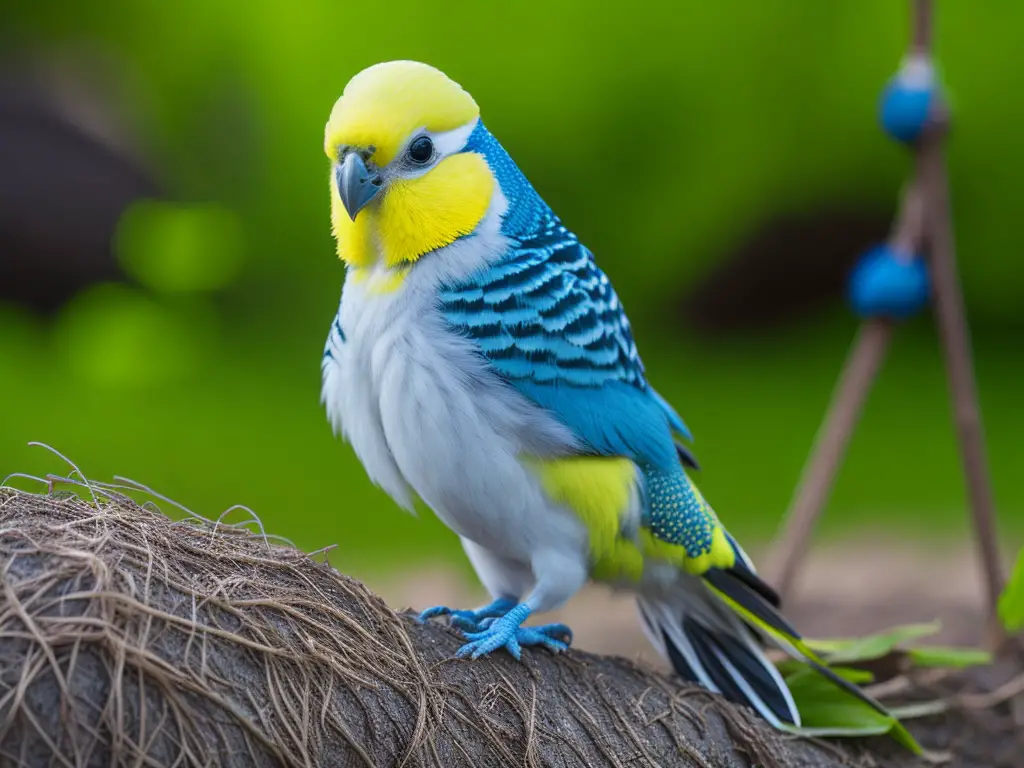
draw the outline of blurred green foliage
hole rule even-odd
[[[193,379],[200,367],[199,355],[210,326],[208,313],[184,312],[170,303],[157,301],[140,291],[119,284],[100,284],[84,290],[66,307],[57,325],[52,342],[57,355],[67,360],[69,369],[66,383],[73,387],[76,382],[102,388],[116,389],[166,385]]]
[[[1002,623],[1006,630],[1012,633],[1019,632],[1024,626],[1024,548],[1017,555],[1010,577],[998,603],[998,614]]]
[[[651,379],[678,406],[697,436],[705,492],[740,536],[770,534],[789,498],[854,327],[841,306],[803,326],[703,344],[665,321],[666,307],[728,250],[776,215],[835,204],[882,207],[892,204],[908,168],[904,152],[886,142],[874,125],[877,94],[900,60],[908,34],[905,4],[884,0],[773,0],[735,4],[689,2],[492,4],[456,0],[441,6],[401,0],[383,6],[331,0],[274,3],[263,0],[105,0],[101,3],[43,0],[4,9],[6,33],[44,56],[73,54],[101,62],[137,141],[179,203],[143,202],[127,210],[116,240],[117,257],[141,287],[97,285],[74,300],[51,328],[9,307],[0,307],[0,397],[6,403],[0,464],[4,470],[55,471],[53,458],[24,447],[28,439],[50,442],[100,479],[118,472],[144,482],[209,515],[240,501],[257,509],[268,527],[311,549],[338,540],[348,563],[367,568],[410,555],[452,554],[457,546],[435,519],[408,519],[368,483],[350,449],[333,439],[318,404],[320,352],[344,276],[329,236],[326,158],[321,133],[330,108],[351,74],[376,61],[413,57],[439,66],[475,94],[486,121],[563,219],[593,248],[631,312]],[[1011,95],[1021,72],[1018,32],[1024,7],[1006,0],[940,2],[938,51],[957,110],[950,155],[957,229],[967,295],[978,338],[979,375],[998,496],[1008,526],[1019,528],[1024,492],[1014,481],[1024,417],[1018,402],[1024,362],[1013,328],[1024,319],[1024,273],[1011,257],[1024,158],[1015,134],[1024,104]],[[898,520],[908,536],[945,530],[963,536],[963,495],[940,360],[927,321],[918,320],[899,338],[838,485],[827,527]]]
[[[243,236],[242,229],[231,210],[212,205],[186,206],[144,200],[134,204],[123,214],[115,241],[115,247],[121,263],[127,273],[155,291],[170,293],[209,291],[226,287],[236,278],[241,265]]]

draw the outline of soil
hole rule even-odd
[[[922,700],[953,696],[963,700],[961,706],[946,714],[912,721],[907,725],[926,749],[949,753],[952,765],[961,768],[1019,768],[1024,765],[1023,699],[1019,696],[996,703],[1001,690],[1021,689],[1021,665],[1019,656],[1015,660],[972,669],[936,685],[924,686],[915,693],[915,699]]]

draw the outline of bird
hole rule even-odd
[[[525,646],[564,652],[573,639],[565,624],[524,625],[529,617],[559,608],[590,581],[634,592],[644,632],[680,677],[751,708],[779,729],[801,725],[795,699],[765,649],[776,646],[881,711],[880,706],[821,662],[780,609],[780,601],[689,476],[698,468],[689,427],[649,382],[623,305],[592,253],[549,207],[482,120],[475,98],[440,70],[425,63],[401,60],[375,64],[352,76],[330,112],[323,145],[330,164],[331,230],[346,271],[340,300],[323,353],[321,400],[333,429],[351,445],[370,479],[409,512],[421,501],[457,535],[492,603],[476,609],[435,606],[420,613],[420,621],[444,616],[464,637],[457,656],[476,658],[504,649],[519,660]]]

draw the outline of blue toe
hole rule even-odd
[[[472,642],[467,643],[458,649],[455,655],[461,658],[468,657],[475,659],[490,653],[504,646],[512,656],[518,660],[521,656],[521,649],[514,630],[511,634],[501,630],[496,631],[489,629],[481,632],[468,633],[464,636]]]
[[[450,624],[466,632],[479,632],[488,627],[495,619],[504,615],[516,606],[515,601],[507,598],[499,598],[483,608],[474,611],[453,609],[445,606],[436,606],[425,610],[419,614],[419,620],[424,621],[441,616],[450,616]]]
[[[480,631],[483,627],[478,621],[478,618],[475,611],[452,609],[445,606],[437,606],[427,609],[419,614],[419,619],[422,623],[432,618],[443,616],[449,616],[451,625],[465,631],[472,632]]]
[[[555,652],[560,652],[568,649],[568,644],[556,638],[538,631],[534,628],[527,627],[520,629],[517,640],[523,645],[543,646]]]
[[[458,612],[446,606],[441,605],[427,608],[419,614],[418,619],[422,622],[428,621],[429,619],[440,616],[451,615]]]
[[[469,657],[475,659],[503,647],[518,661],[521,657],[521,647],[526,646],[542,646],[556,652],[567,650],[572,638],[572,631],[563,624],[552,624],[533,627],[522,627],[521,623],[526,619],[530,612],[528,606],[520,605],[515,607],[503,616],[492,621],[490,625],[480,631],[464,633],[468,642],[457,651],[457,657]]]
[[[572,642],[573,636],[572,630],[566,624],[549,624],[533,627],[526,627],[520,628],[525,632],[531,633],[531,636],[538,638],[536,643],[524,643],[520,637],[521,644],[540,644],[549,647],[553,647],[552,643],[558,644],[556,650],[566,650]]]

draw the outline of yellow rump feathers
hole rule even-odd
[[[563,459],[536,462],[536,467],[545,491],[551,499],[573,510],[586,526],[590,536],[590,555],[592,563],[592,577],[597,580],[611,582],[621,581],[638,582],[642,575],[645,560],[667,562],[689,573],[699,575],[711,567],[725,569],[735,565],[735,555],[722,526],[716,522],[709,551],[698,557],[689,557],[684,547],[671,544],[656,538],[649,530],[641,528],[635,540],[623,536],[623,523],[630,510],[637,478],[635,465],[629,459],[612,457],[575,457]],[[708,514],[714,519],[714,514],[708,507]]]
[[[591,557],[597,562],[616,551],[623,517],[628,511],[636,480],[636,468],[629,459],[613,457],[574,457],[538,463],[538,469],[544,490],[553,501],[571,509],[580,517],[589,532]]]
[[[433,132],[445,132],[468,124],[479,115],[479,109],[471,96],[439,70],[426,64],[412,61],[392,61],[371,66],[353,77],[334,106],[325,130],[325,151],[332,160],[336,160],[339,146],[374,147],[373,159],[381,167],[394,158],[414,131],[424,129]]]

